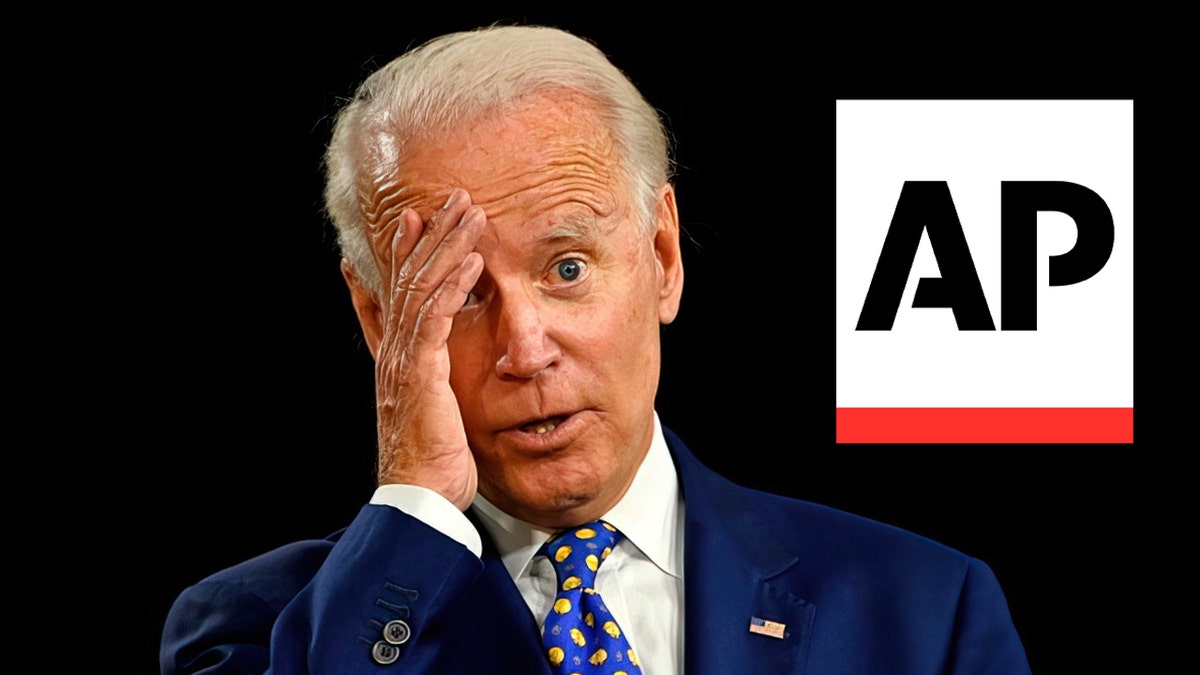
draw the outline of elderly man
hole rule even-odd
[[[675,192],[669,181],[666,138],[656,114],[627,79],[590,44],[556,29],[496,27],[441,37],[373,73],[339,115],[328,154],[327,207],[341,239],[343,273],[376,367],[379,488],[349,527],[324,540],[297,542],[216,574],[183,592],[168,617],[161,650],[162,672],[635,673],[666,675],[717,673],[1024,673],[1029,668],[996,579],[983,563],[915,535],[820,506],[742,489],[707,471],[658,419],[653,406],[660,368],[659,328],[678,312],[683,282]]]

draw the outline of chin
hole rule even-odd
[[[518,484],[505,486],[497,485],[479,486],[483,496],[509,514],[535,524],[548,527],[563,527],[579,524],[579,518],[585,517],[587,521],[598,517],[612,505],[602,503],[602,483],[594,480],[563,480],[561,476],[539,478],[525,474]],[[586,517],[594,509],[600,509],[594,516]]]
[[[599,496],[599,490],[590,485],[560,485],[554,487],[544,486],[538,492],[525,492],[514,496],[514,502],[527,509],[539,511],[545,513],[551,513],[578,509],[596,502]]]

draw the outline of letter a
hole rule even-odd
[[[994,325],[947,183],[943,181],[905,181],[855,330],[891,330],[920,241],[922,231],[927,231],[942,277],[919,279],[913,301],[913,307],[952,309],[959,330],[995,330]]]

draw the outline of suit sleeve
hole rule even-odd
[[[956,675],[1029,675],[1030,671],[1025,651],[1011,618],[1005,597],[994,574],[986,564],[971,558],[964,580],[955,619],[954,634],[947,672]]]
[[[365,507],[337,542],[307,542],[277,550],[215,575],[180,594],[167,619],[160,656],[163,675],[181,673],[372,673],[415,674],[437,672],[438,659],[448,659],[442,639],[457,599],[462,597],[483,571],[482,561],[462,545],[412,517],[390,506],[370,505]],[[390,642],[384,632],[391,622],[393,629]]]

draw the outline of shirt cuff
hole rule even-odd
[[[392,506],[423,522],[465,546],[477,557],[481,557],[482,545],[479,533],[465,515],[447,499],[434,491],[420,486],[399,484],[386,484],[378,487],[370,500],[370,504]]]

